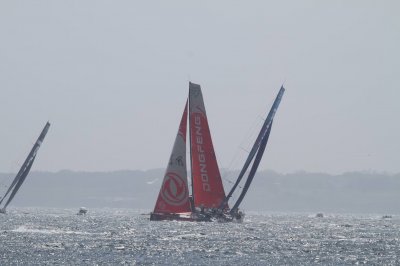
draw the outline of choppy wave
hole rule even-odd
[[[48,234],[78,234],[85,235],[92,234],[94,233],[83,232],[67,230],[56,229],[52,229],[50,228],[46,229],[32,228],[28,226],[22,225],[15,229],[9,231],[12,231],[10,232],[25,233],[29,233]]]
[[[287,214],[249,213],[243,224],[229,223],[158,222],[149,222],[148,216],[140,215],[139,211],[110,209],[104,210],[90,210],[86,216],[77,216],[75,210],[39,209],[11,209],[9,214],[0,216],[0,265],[7,265],[91,265],[95,264],[106,265],[124,264],[129,265],[286,265],[343,265],[360,264],[393,265],[400,264],[400,217],[385,219],[376,215],[361,216],[355,215],[325,215],[322,219],[309,214]]]

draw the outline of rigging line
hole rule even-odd
[[[238,178],[223,202],[220,207],[221,209],[227,203],[235,190],[236,190],[237,186],[241,181],[250,164],[253,164],[252,169],[251,167],[250,173],[254,172],[253,171],[253,166],[255,165],[254,156],[258,157],[265,135],[270,130],[271,126],[273,120],[280,103],[285,90],[282,85],[267,116],[267,118],[264,122],[258,135],[252,147],[251,152],[247,158],[242,169],[239,174]],[[257,166],[254,167],[256,171],[259,162],[257,162]],[[247,181],[245,186],[247,186]]]
[[[253,146],[252,140],[256,138],[257,135],[260,127],[261,129],[264,123],[267,118],[265,115],[265,110],[260,108],[260,110],[257,115],[253,120],[252,124],[240,142],[239,146],[236,149],[236,151],[227,168],[224,168],[224,171],[221,176],[223,176],[226,178],[230,177],[231,174],[226,174],[228,171],[231,173],[233,172],[233,166],[238,164],[239,159],[239,155],[241,150],[245,151],[247,154],[251,154],[249,150],[244,148],[245,147],[249,147],[249,148]],[[276,102],[275,101],[274,99],[272,103]]]
[[[271,124],[263,138],[262,138],[260,146],[257,152],[256,156],[253,161],[250,172],[249,173],[243,189],[238,199],[235,203],[230,212],[231,214],[235,212],[237,210],[245,196],[256,174],[259,165],[262,159],[265,149],[267,145],[271,130],[273,121],[272,119]]]
[[[235,154],[234,158],[232,159],[229,167],[224,169],[223,175],[225,179],[232,178],[235,172],[234,169],[233,165],[237,165],[243,163],[238,161],[243,158],[239,158],[242,150],[243,151],[248,155],[250,152],[249,150],[243,147],[239,146],[237,149],[237,151]],[[231,180],[233,179],[229,179],[229,183],[235,183]],[[242,188],[241,186],[238,187]],[[228,173],[230,174],[227,174]]]
[[[239,147],[239,148],[249,154],[251,152],[243,147]]]
[[[224,178],[224,177],[221,178],[230,184],[234,184],[234,182],[232,180]],[[240,185],[237,187],[242,188]]]
[[[246,152],[248,154],[250,153],[248,149],[244,148],[245,146],[249,148],[252,144],[251,142],[260,127],[261,127],[262,123],[266,118],[260,115],[257,116],[259,117],[254,118],[252,124],[249,128],[240,142],[239,146],[236,149],[236,151],[227,168],[224,168],[224,173],[223,171],[222,176],[226,176],[228,178],[232,174],[234,167],[234,165],[238,165],[239,161],[239,157],[241,153],[241,150]],[[227,175],[228,170],[231,174]]]

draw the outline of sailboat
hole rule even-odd
[[[239,210],[239,206],[243,199],[253,179],[264,152],[270,133],[273,119],[284,91],[283,85],[267,118],[264,123],[241,172],[230,192],[226,195],[224,189],[212,141],[202,94],[200,85],[189,82],[189,96],[185,106],[175,141],[154,210],[150,215],[150,220],[154,221],[165,220],[196,221],[243,221],[244,214]],[[228,202],[254,158],[253,164],[239,199],[234,205],[232,209],[229,208]],[[191,196],[189,190],[186,157],[186,150],[187,120],[189,120],[189,132],[191,179]]]
[[[255,143],[254,143],[234,185],[219,207],[219,211],[227,208],[227,204],[229,200],[232,196],[248,169],[252,162],[252,165],[246,181],[244,185],[241,193],[233,206],[229,211],[228,216],[224,216],[225,219],[234,219],[243,220],[243,214],[239,210],[239,206],[243,200],[253,180],[265,150],[270,134],[274,118],[284,93],[285,89],[282,85],[267,116],[257,137]]]
[[[34,145],[23,164],[11,184],[8,188],[5,194],[0,201],[0,207],[5,200],[4,206],[0,209],[0,213],[6,213],[6,209],[7,207],[13,199],[25,180],[32,166],[35,159],[37,153],[47,133],[50,126],[50,122],[47,122],[40,135]]]

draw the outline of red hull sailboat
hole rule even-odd
[[[214,150],[202,95],[200,86],[193,83],[189,83],[189,96],[188,101],[185,106],[173,148],[154,210],[150,218],[152,220],[177,220],[200,221],[206,221],[211,220],[209,216],[205,214],[205,210],[218,208],[221,203],[225,198],[225,194]],[[192,196],[189,196],[189,192],[186,159],[186,145],[187,123],[188,118],[189,120],[190,151]]]
[[[163,220],[202,221],[222,220],[226,221],[241,220],[243,216],[238,207],[246,192],[254,176],[264,151],[272,125],[272,121],[284,90],[282,87],[262,128],[242,171],[230,193],[226,196],[216,158],[209,127],[200,85],[189,82],[189,96],[185,106],[175,141],[154,210],[150,216],[150,220],[156,221]],[[228,205],[228,201],[255,156],[255,159],[239,201],[235,203],[234,208],[230,209]],[[189,121],[189,133],[191,176],[191,196],[189,191],[186,158],[186,140],[188,119]]]

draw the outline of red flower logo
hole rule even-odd
[[[187,186],[185,181],[182,177],[175,173],[170,172],[165,175],[164,179],[164,183],[163,183],[161,196],[164,200],[166,202],[171,205],[178,206],[184,204],[188,199],[188,191]]]

